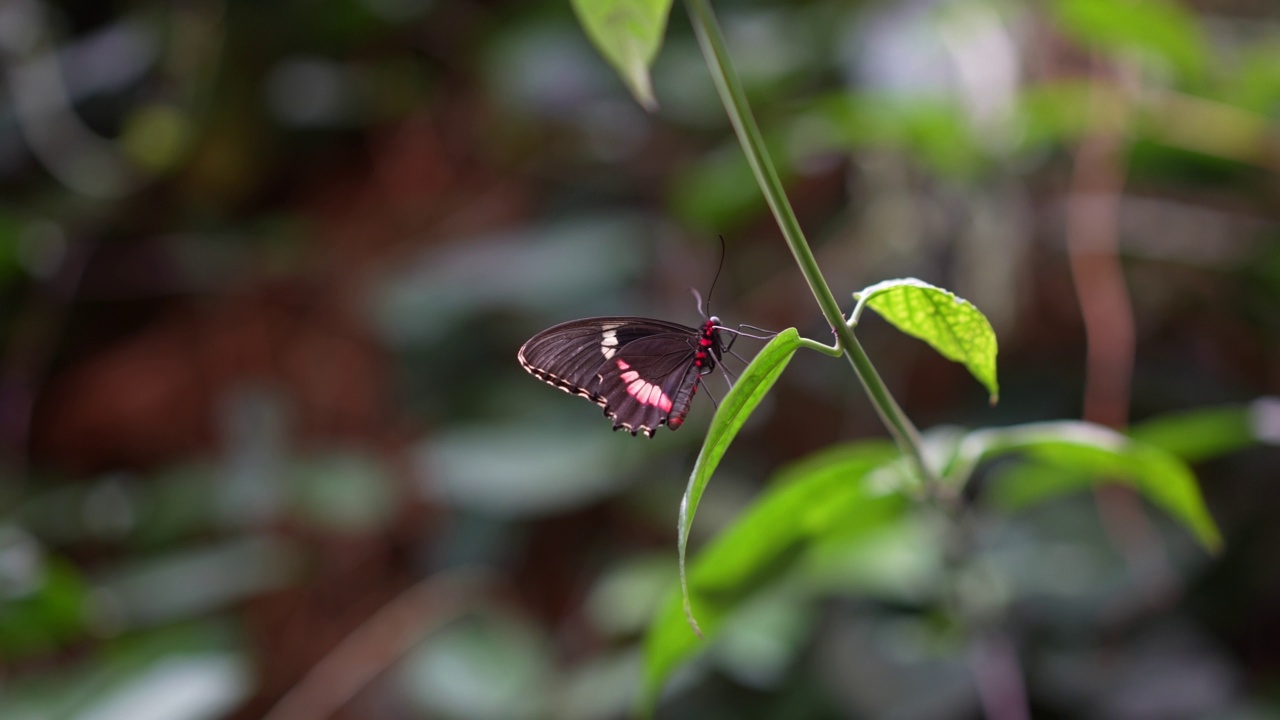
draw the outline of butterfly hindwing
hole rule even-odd
[[[700,331],[673,323],[635,317],[606,317],[573,321],[555,326],[536,335],[521,348],[518,356],[521,363],[531,374],[565,391],[585,397],[600,405],[614,422],[614,427],[649,436],[664,423],[678,428],[687,413],[701,370],[693,364],[699,349]]]
[[[687,412],[700,373],[690,360],[696,352],[697,336],[665,333],[636,340],[625,345],[599,369],[597,392],[606,399],[605,412],[615,421],[615,427],[652,436],[654,431],[665,423],[678,428]]]

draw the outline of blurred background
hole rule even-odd
[[[699,322],[689,288],[709,289],[725,235],[727,256],[711,305],[726,320],[829,336],[749,173],[678,3],[652,76],[660,110],[646,115],[587,41],[568,3],[468,0],[96,1],[5,0],[0,10],[0,718],[620,718],[636,687],[640,638],[657,599],[675,576],[676,509],[712,407],[700,399],[685,429],[649,440],[612,433],[596,407],[531,379],[514,360],[519,344],[551,323],[605,313]],[[921,428],[1085,417],[1114,426],[1203,407],[1254,407],[1280,387],[1280,10],[1273,0],[792,2],[725,0],[715,7],[800,219],[839,298],[880,279],[911,275],[954,290],[986,312],[1000,336],[1001,405],[994,408],[964,370],[872,319],[859,334],[891,388]],[[1259,718],[1280,716],[1280,455],[1256,446],[1197,465],[1209,506],[1226,534],[1226,552],[1211,559],[1156,513],[1099,495],[1060,501],[991,525],[991,559],[1007,579],[1010,624],[1035,718]],[[979,718],[964,654],[936,640],[937,615],[906,600],[892,578],[914,568],[909,544],[885,547],[886,584],[797,603],[789,586],[755,602],[672,687],[662,718]],[[734,519],[782,465],[835,442],[885,435],[845,362],[800,355],[729,455],[700,508],[695,547]]]

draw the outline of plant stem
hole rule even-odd
[[[723,37],[708,0],[686,0],[695,32],[722,101],[752,170],[785,239],[822,311],[838,340],[838,346],[848,358],[883,422],[900,449],[933,494],[940,490],[937,474],[924,463],[919,433],[891,395],[845,320],[839,304],[823,277],[783,188],[729,57]]]
[[[974,622],[959,594],[959,564],[969,556],[971,540],[960,503],[945,493],[937,471],[924,461],[919,433],[889,392],[852,332],[857,318],[847,323],[838,303],[822,275],[792,209],[751,112],[745,94],[732,67],[722,35],[708,0],[686,0],[698,40],[722,101],[758,183],[790,249],[838,341],[834,347],[806,339],[801,345],[830,355],[845,353],[881,418],[903,454],[924,483],[930,505],[945,517],[948,527],[961,537],[953,546],[960,554],[948,560],[948,585],[957,614]],[[981,639],[975,644],[972,664],[986,715],[994,720],[1021,720],[1027,717],[1025,691],[1015,655],[1004,637],[994,636]]]

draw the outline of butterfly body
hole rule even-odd
[[[699,328],[639,317],[598,317],[566,322],[538,333],[521,347],[517,356],[522,366],[534,376],[569,393],[585,397],[601,406],[615,428],[652,437],[657,428],[665,424],[674,430],[683,424],[702,376],[714,369],[724,349],[718,318],[711,317]]]

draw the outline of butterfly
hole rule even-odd
[[[674,430],[682,426],[702,377],[714,369],[728,347],[723,343],[721,321],[712,315],[699,329],[659,320],[636,317],[595,317],[562,323],[536,334],[519,349],[518,359],[525,370],[544,382],[597,403],[614,423],[614,428],[651,437],[664,424]]]

